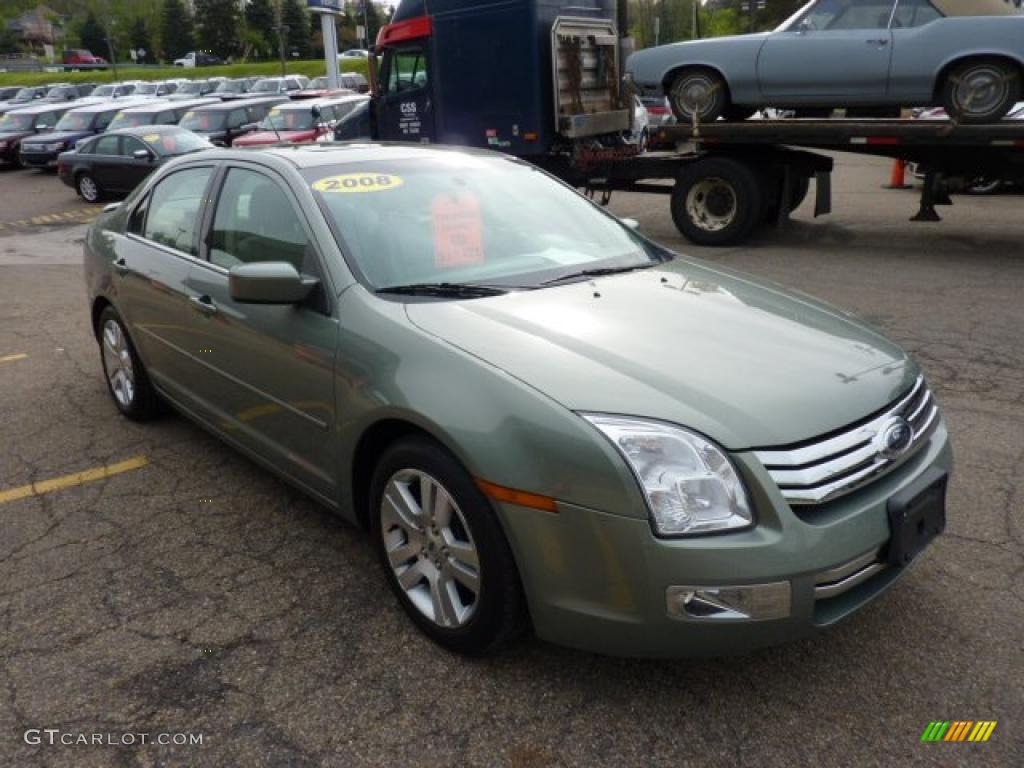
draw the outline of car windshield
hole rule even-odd
[[[453,153],[448,156],[311,168],[304,175],[343,242],[342,246],[372,289],[425,284],[472,284],[531,288],[593,270],[625,270],[645,267],[666,260],[664,253],[577,193],[528,164],[504,158],[489,158]]]
[[[220,93],[239,93],[244,92],[245,83],[242,81],[224,81],[217,87],[215,92]]]
[[[159,84],[155,83],[144,83],[136,86],[134,93],[137,95],[153,95],[158,93]]]
[[[112,85],[103,85],[96,88],[91,95],[97,97],[109,97],[115,95],[116,86]]]
[[[295,109],[283,110],[276,108],[271,110],[268,114],[259,124],[259,128],[263,130],[294,131],[308,130],[314,127],[315,120],[310,109]]]
[[[87,114],[70,112],[65,114],[55,126],[55,130],[62,131],[83,131],[91,129],[96,114]]]
[[[70,95],[77,95],[77,91],[71,87],[62,87],[58,88],[55,88],[48,92],[47,96],[45,98],[48,100],[61,100],[65,99]]]
[[[321,76],[322,77],[317,77],[312,80],[309,85],[308,88],[312,90],[319,90],[328,88],[328,81],[327,77]]]
[[[175,156],[206,149],[213,148],[212,144],[204,138],[186,130],[176,130],[146,135],[142,137],[157,153],[163,156]]]
[[[226,123],[227,113],[224,111],[196,112],[186,112],[179,124],[182,128],[194,131],[210,131],[222,129]]]
[[[184,84],[178,89],[177,93],[188,94],[201,94],[205,84],[198,82],[190,82]]]
[[[21,88],[12,101],[19,102],[25,102],[33,100],[38,90],[34,88]]]
[[[9,113],[0,118],[0,132],[19,131],[28,131],[33,129],[39,116],[27,114]]]
[[[258,82],[251,91],[255,93],[277,93],[282,86],[282,82],[279,80],[262,80]]]
[[[129,112],[120,112],[114,117],[107,130],[112,130],[130,127],[134,127],[154,124],[156,117],[156,113],[146,112],[131,113]]]

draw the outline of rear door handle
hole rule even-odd
[[[191,296],[190,301],[194,309],[196,309],[204,314],[211,315],[218,312],[218,308],[212,299],[207,295],[203,295],[201,296]]]

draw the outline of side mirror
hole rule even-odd
[[[314,104],[311,108],[311,113],[313,118],[318,121],[321,115],[321,111],[319,105]]]
[[[631,218],[621,218],[620,222],[630,230],[639,230],[640,224],[638,220]]]
[[[235,266],[229,272],[229,290],[231,298],[241,303],[262,304],[293,304],[303,301],[319,282],[314,278],[303,278],[290,262],[256,262]]]
[[[121,202],[115,202],[107,204],[103,209],[103,212],[106,213],[112,212],[118,209],[122,204]]]
[[[133,152],[133,157],[138,160],[153,159],[153,153],[146,149],[140,149]]]

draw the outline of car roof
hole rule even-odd
[[[141,106],[154,103],[153,101],[142,99],[131,99],[130,97],[125,99],[112,101],[107,100],[71,108],[68,112],[81,113],[96,113],[110,111],[120,111],[135,106]]]
[[[103,135],[129,135],[138,136],[179,132],[188,131],[176,125],[150,125],[148,126],[136,126],[107,131]]]
[[[37,104],[33,103],[33,105],[11,110],[7,114],[38,114],[61,110],[68,111],[74,102],[47,102],[42,104]]]
[[[281,96],[271,96],[267,97],[259,97],[240,99],[236,99],[228,101],[219,101],[201,105],[196,107],[195,111],[202,112],[207,112],[228,111],[242,107],[276,103],[288,103],[287,99],[283,101]],[[176,102],[179,104],[183,102]]]
[[[200,99],[190,99],[174,101],[162,101],[150,102],[123,110],[124,112],[132,114],[145,113],[152,113],[177,110],[190,107],[216,103],[218,100],[207,98]]]

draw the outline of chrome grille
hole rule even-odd
[[[791,449],[767,449],[754,451],[789,503],[797,505],[822,503],[847,493],[896,467],[916,452],[938,420],[938,408],[923,377],[918,378],[911,390],[883,412],[862,423],[823,440]],[[907,421],[911,430],[910,444],[896,455],[888,455],[879,444],[882,432],[897,416]]]

